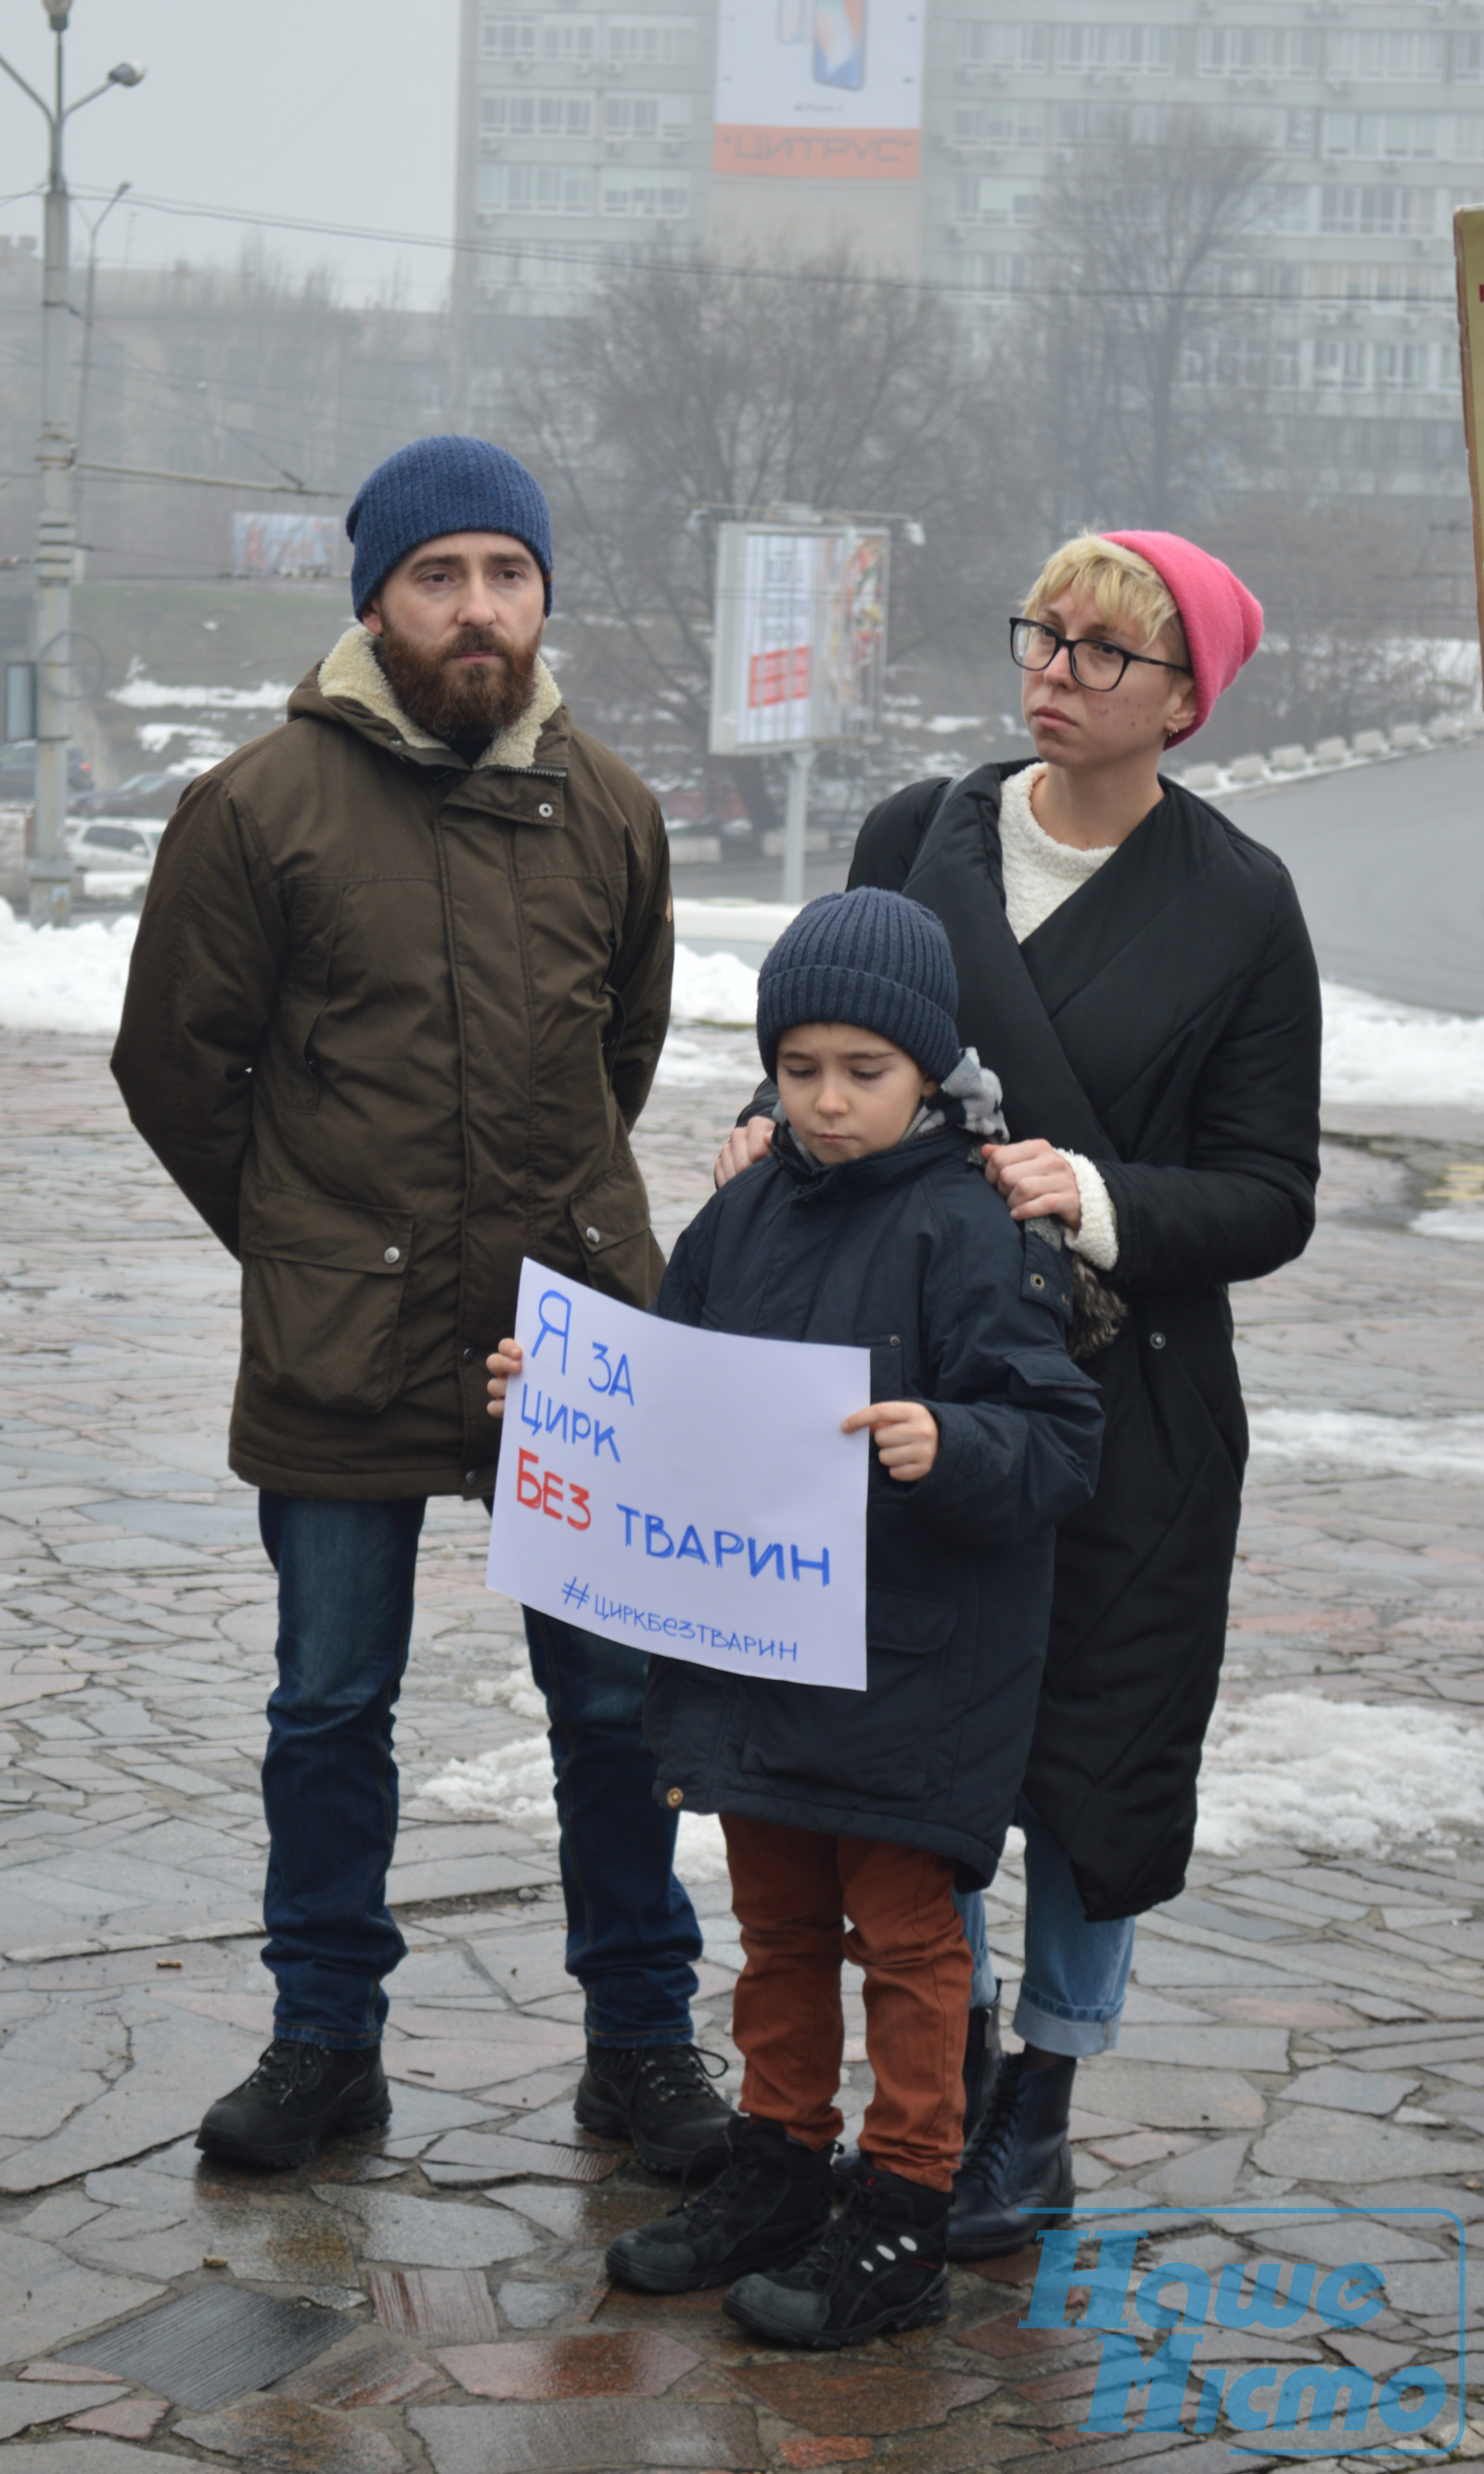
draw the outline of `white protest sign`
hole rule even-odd
[[[858,1689],[865,1688],[865,1526],[868,1436],[840,1434],[841,1419],[870,1402],[869,1350],[737,1336],[674,1324],[607,1298],[527,1259],[523,1264],[515,1334],[523,1351],[522,1374],[508,1386],[486,1585],[606,1637],[725,1671]]]

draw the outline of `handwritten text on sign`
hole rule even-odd
[[[523,1265],[515,1335],[523,1351],[522,1374],[509,1385],[491,1534],[487,1586],[607,1637],[722,1670],[860,1689],[865,1688],[864,1597],[867,1437],[839,1433],[842,1419],[870,1401],[868,1350],[735,1336],[676,1325],[613,1301],[527,1259]]]

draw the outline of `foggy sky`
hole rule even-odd
[[[74,195],[73,261],[86,255],[86,222],[102,202],[83,194],[128,180],[141,195],[443,237],[452,231],[458,0],[75,0],[66,41],[68,94],[81,96],[121,60],[138,60],[149,71],[140,87],[105,93],[68,122],[66,172]],[[330,262],[339,270],[342,299],[361,301],[400,279],[407,306],[433,306],[448,291],[449,253],[246,227],[153,211],[125,198],[110,215],[99,240],[99,264],[237,263],[247,244],[297,273]],[[35,105],[0,76],[0,232],[40,232],[40,200],[12,194],[46,178],[46,127]],[[52,40],[41,0],[0,0],[0,53],[50,101]]]

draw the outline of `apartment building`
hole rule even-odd
[[[815,248],[846,236],[883,269],[918,276],[955,300],[970,332],[984,334],[1036,287],[1033,234],[1044,190],[1088,149],[1123,128],[1156,139],[1178,109],[1245,131],[1271,152],[1252,246],[1227,272],[1235,300],[1258,288],[1267,306],[1261,371],[1241,365],[1252,322],[1233,311],[1230,352],[1216,339],[1202,376],[1212,387],[1261,383],[1277,464],[1347,494],[1387,490],[1451,503],[1463,483],[1451,250],[1453,206],[1484,198],[1484,7],[1476,0],[1053,0],[1039,12],[1021,0],[685,0],[643,13],[599,0],[465,0],[460,157],[461,327],[490,387],[532,319],[572,313],[607,258],[646,248]]]
[[[657,248],[693,254],[705,245],[715,79],[716,0],[650,0],[647,7],[611,0],[462,0],[455,316],[464,351],[454,391],[470,418],[498,397],[512,345],[532,335],[531,322],[573,314],[607,262]]]
[[[1246,381],[1263,390],[1277,459],[1310,486],[1350,495],[1398,491],[1451,503],[1464,487],[1451,231],[1453,206],[1484,199],[1484,9],[1455,0],[1056,0],[1043,15],[1014,5],[932,0],[928,30],[922,274],[961,298],[966,320],[983,329],[1035,288],[1032,235],[1045,184],[1119,129],[1156,139],[1176,109],[1192,110],[1253,136],[1271,155],[1249,248],[1224,271],[1234,295],[1230,350],[1216,341],[1197,377],[1217,388]],[[1253,322],[1237,313],[1255,290],[1266,303],[1260,369],[1241,366]]]

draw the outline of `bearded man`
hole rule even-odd
[[[252,2077],[207,2111],[198,2145],[265,2168],[299,2164],[327,2137],[385,2122],[391,2106],[380,2056],[386,1978],[406,1951],[384,1896],[398,1816],[392,1716],[408,1653],[418,1541],[428,1495],[490,1497],[499,1428],[487,1414],[486,1360],[511,1328],[523,1254],[637,1306],[651,1302],[662,1266],[628,1136],[647,1094],[667,1025],[672,949],[666,833],[654,798],[620,759],[574,726],[539,651],[552,594],[550,510],[533,475],[497,445],[451,435],[416,441],[377,467],[351,505],[353,626],[289,698],[287,722],[192,783],[163,837],[143,910],[113,1067],[134,1124],[242,1270],[242,1353],[231,1428],[231,1466],[259,1492],[259,1526],[279,1585],[278,1663],[262,1782],[269,1835],[263,1957],[276,1981],[275,2037]],[[581,2123],[632,2141],[652,2169],[680,2171],[720,2145],[730,2120],[691,2040],[696,1917],[672,1870],[675,1824],[652,1800],[654,1766],[640,1734],[644,1656],[527,1610],[530,1666],[548,1708],[568,1922],[567,1966],[585,1989],[588,2063],[575,2101]]]

